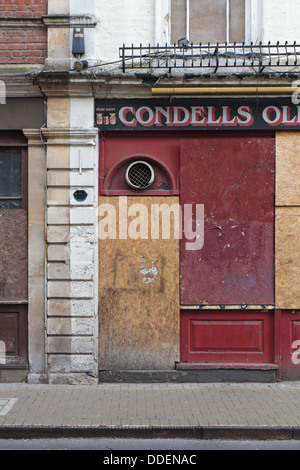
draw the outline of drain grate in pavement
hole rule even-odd
[[[0,398],[0,416],[5,416],[11,409],[17,400],[17,398]]]

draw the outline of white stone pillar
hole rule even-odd
[[[98,186],[98,147],[97,143],[98,131],[94,127],[94,102],[93,97],[81,94],[78,90],[74,97],[69,89],[65,97],[57,97],[56,93],[62,94],[63,90],[55,90],[45,87],[48,98],[48,127],[42,132],[47,141],[47,319],[46,331],[48,376],[50,383],[89,383],[97,381],[98,371],[98,245],[97,228]],[[87,195],[85,200],[77,200],[74,196],[75,190],[84,190]]]

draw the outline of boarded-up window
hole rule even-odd
[[[28,235],[27,212],[27,151],[26,147],[19,144],[25,144],[24,139],[20,134],[7,132],[0,136],[0,155],[0,304],[16,302],[16,303],[27,302],[28,298]],[[0,324],[0,329],[4,326]]]
[[[171,42],[176,43],[180,38],[188,37],[189,41],[195,44],[202,43],[210,43],[214,44],[227,42],[231,43],[235,42],[240,43],[245,40],[245,0],[188,0],[172,0],[171,5]],[[187,11],[189,13],[187,19]]]
[[[22,148],[2,148],[0,151],[0,209],[7,209],[22,208]]]
[[[197,203],[204,205],[204,247],[197,251],[186,251],[186,239],[181,239],[181,304],[186,305],[274,305],[274,185],[275,145],[273,136],[239,136],[205,137],[194,140],[182,140],[181,145],[181,205],[192,204],[195,212]]]

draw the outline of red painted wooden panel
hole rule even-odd
[[[180,357],[181,362],[193,362],[222,363],[226,364],[231,363],[272,363],[274,360],[274,314],[271,312],[263,312],[255,311],[251,312],[226,310],[227,311],[205,311],[199,312],[181,311],[181,320]]]
[[[282,380],[300,380],[300,311],[296,310],[281,311],[280,320],[280,375]]]
[[[274,304],[274,276],[273,272],[274,246],[274,137],[234,136],[205,137],[194,140],[181,140],[181,205],[192,204],[195,211],[196,204],[204,204],[205,223],[204,234],[204,247],[197,251],[186,251],[185,246],[187,240],[183,237],[181,241],[181,303],[185,305],[201,304],[254,305]]]
[[[191,342],[190,346],[191,351],[195,351],[232,352],[230,351],[241,352],[249,351],[263,352],[263,320],[251,320],[247,321],[241,320],[202,320],[191,320],[190,324]]]

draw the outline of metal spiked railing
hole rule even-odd
[[[283,44],[278,42],[274,45],[269,42],[266,44],[247,44],[243,43],[223,44],[189,44],[187,40],[184,44],[178,45],[153,46],[133,45],[120,47],[120,56],[123,72],[129,69],[167,69],[171,72],[171,69],[212,69],[212,73],[216,73],[220,69],[226,69],[233,68],[237,69],[252,68],[256,72],[261,73],[266,69],[273,69],[277,71],[300,69],[300,45],[295,42],[292,45],[287,42]]]

